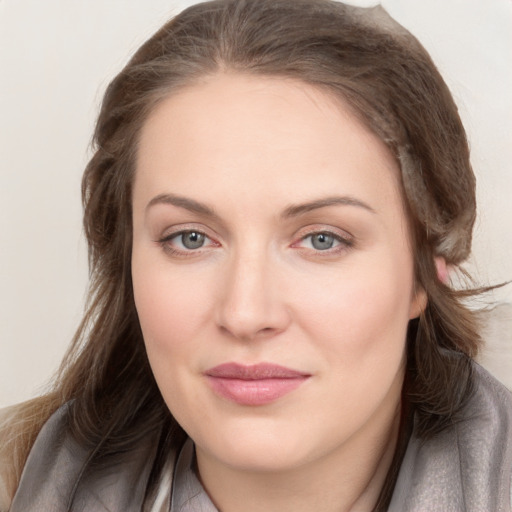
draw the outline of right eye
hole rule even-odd
[[[169,241],[173,241],[180,249],[191,250],[198,249],[202,247],[208,239],[205,234],[198,231],[184,231],[173,236]]]
[[[185,230],[177,231],[163,237],[158,241],[163,248],[172,254],[181,255],[186,255],[207,247],[219,245],[201,231],[193,229]]]

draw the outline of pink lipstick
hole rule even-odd
[[[271,363],[261,363],[254,365],[243,365],[235,363],[225,363],[207,370],[205,374],[211,387],[216,394],[241,405],[263,405],[273,402],[297,388],[312,375]]]

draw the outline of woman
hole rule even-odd
[[[508,510],[510,506],[512,399],[506,390],[472,361],[480,343],[474,316],[461,302],[468,294],[451,289],[447,272],[468,257],[475,214],[474,181],[465,134],[449,91],[422,46],[380,8],[361,9],[325,0],[224,0],[192,6],[162,28],[136,54],[108,88],[95,131],[96,151],[84,174],[83,191],[92,280],[90,305],[52,393],[24,406],[4,431],[5,510],[206,510],[316,510]]]

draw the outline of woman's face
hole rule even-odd
[[[386,443],[396,422],[404,371],[405,336],[409,319],[417,316],[424,305],[424,293],[415,291],[408,226],[399,191],[397,165],[384,144],[358,121],[341,102],[311,86],[289,80],[221,74],[169,96],[154,111],[142,128],[133,194],[133,251],[132,266],[135,301],[149,358],[159,388],[171,412],[196,443],[198,459],[239,469],[284,470],[346,453],[371,439]]]

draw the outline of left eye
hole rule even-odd
[[[187,250],[193,250],[198,249],[204,246],[209,239],[205,234],[198,231],[185,231],[175,234],[167,240],[177,246],[177,248]]]
[[[342,244],[349,245],[347,241],[343,240],[341,237],[329,232],[316,232],[308,235],[301,239],[301,246],[318,251],[326,251],[341,245]]]

